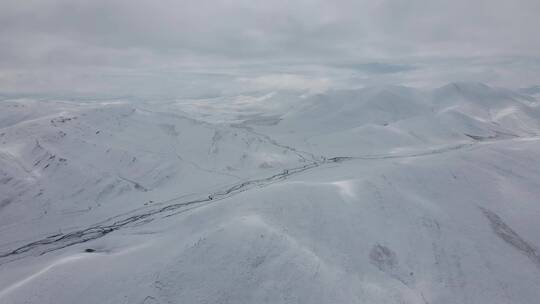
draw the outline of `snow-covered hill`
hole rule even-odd
[[[355,90],[334,90],[312,96],[288,91],[201,100],[147,101],[114,100],[74,101],[6,97],[0,103],[0,303],[535,303],[540,296],[540,201],[540,103],[534,95],[473,83],[455,83],[430,91],[397,86],[373,87]]]

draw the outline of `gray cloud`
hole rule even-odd
[[[160,1],[100,0],[75,1],[67,0],[4,0],[0,4],[0,90],[59,90],[71,88],[86,91],[111,89],[128,90],[136,74],[148,77],[147,87],[158,85],[165,75],[156,76],[159,71],[177,70],[174,76],[179,86],[186,85],[186,79],[177,75],[183,71],[217,70],[242,77],[251,76],[255,67],[259,68],[257,76],[272,75],[281,72],[291,75],[290,66],[319,65],[328,73],[338,73],[332,68],[349,64],[361,74],[346,74],[360,80],[367,74],[411,74],[402,79],[411,79],[436,67],[444,67],[443,75],[451,74],[452,66],[440,63],[467,57],[477,68],[473,74],[486,77],[486,81],[498,81],[517,71],[521,62],[540,58],[540,40],[535,39],[540,20],[536,15],[540,10],[540,2],[536,0],[480,0],[472,1],[412,0],[376,1],[326,0],[271,1],[251,0],[164,0]],[[520,58],[507,65],[500,62],[494,67],[478,65],[478,58]],[[523,73],[529,75],[528,82],[539,81],[539,75],[522,64]],[[468,62],[461,60],[463,67],[454,71],[467,73]],[[382,81],[393,81],[393,76],[375,77]],[[276,71],[276,67],[283,67],[283,71]]]
[[[362,71],[366,73],[379,74],[390,74],[404,72],[413,70],[417,68],[415,65],[398,64],[382,63],[378,62],[358,63],[353,62],[349,63],[345,62],[344,63],[340,63],[335,66],[339,67]]]

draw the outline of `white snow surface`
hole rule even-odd
[[[540,296],[540,104],[535,95],[473,83],[453,83],[431,91],[396,86],[374,87],[355,90],[335,90],[310,96],[288,91],[201,100],[137,101],[119,99],[84,101],[4,97],[0,102],[0,303],[115,303],[538,303]]]

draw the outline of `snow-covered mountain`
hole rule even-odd
[[[332,90],[319,94],[276,92],[198,100],[151,101],[115,100],[77,101],[5,97],[0,102],[0,303],[535,303],[540,296],[540,202],[540,100],[527,90],[515,91],[474,83],[454,83],[430,91],[398,86],[372,87],[354,90]]]

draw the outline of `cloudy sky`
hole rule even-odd
[[[540,0],[375,0],[369,1],[355,0],[160,0],[1,0],[0,5],[0,92],[74,92],[85,93],[191,95],[232,93],[243,88],[251,90],[276,88],[322,90],[329,87],[356,86],[395,83],[417,86],[429,86],[451,81],[482,81],[490,84],[518,87],[540,84],[540,40],[537,32],[540,27]]]

